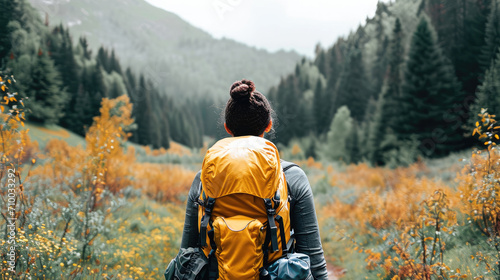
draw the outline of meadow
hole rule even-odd
[[[3,102],[0,127],[1,153],[0,191],[1,203],[0,235],[1,279],[161,279],[166,265],[177,254],[182,233],[186,195],[209,144],[200,149],[188,149],[174,142],[169,149],[155,149],[129,144],[132,105],[126,96],[111,99],[103,98],[99,114],[83,139],[57,127],[46,127],[24,123],[22,106],[11,106],[20,102],[15,96],[6,94]],[[307,173],[314,193],[325,255],[330,264],[348,270],[341,279],[500,279],[500,225],[499,204],[500,154],[495,147],[498,139],[495,117],[482,110],[474,133],[483,143],[484,149],[464,152],[436,160],[421,160],[409,166],[394,168],[372,167],[365,163],[354,164],[320,161],[305,157],[302,147],[295,145],[281,150],[282,158],[297,162]],[[11,83],[7,76],[2,83]]]

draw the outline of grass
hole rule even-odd
[[[85,147],[85,138],[57,125],[44,125],[33,123],[25,123],[25,128],[29,130],[28,134],[33,141],[37,141],[41,149],[43,149],[48,141],[52,139],[58,139],[66,141],[69,144],[73,146],[82,145],[82,147]]]
[[[193,152],[192,149],[176,142],[172,141],[170,142],[171,147],[167,150],[151,150],[150,148],[128,141],[125,144],[125,151],[130,146],[135,149],[136,156],[139,162],[164,163],[190,165],[195,169],[199,169],[199,164],[203,159],[201,151]],[[37,142],[41,150],[44,149],[48,141],[55,139],[63,140],[72,146],[76,146],[81,145],[84,149],[86,145],[85,138],[66,129],[57,125],[47,125],[25,122],[25,129],[29,129],[28,134],[32,140]]]

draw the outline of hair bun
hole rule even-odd
[[[255,85],[252,81],[244,79],[243,80],[235,82],[231,87],[230,92],[231,97],[236,100],[249,99],[251,96],[252,92],[256,91],[255,90]]]

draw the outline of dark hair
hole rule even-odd
[[[243,79],[232,84],[230,91],[231,98],[227,102],[225,110],[225,122],[228,129],[232,132],[235,137],[248,135],[259,136],[264,133],[264,132],[272,118],[271,116],[273,112],[269,102],[263,94],[255,90],[255,84],[249,80]]]

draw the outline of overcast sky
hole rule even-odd
[[[372,17],[375,12],[378,0],[145,0],[151,4],[176,14],[193,25],[208,32],[217,38],[225,37],[254,46],[272,51],[281,49],[298,51],[300,54],[312,57],[315,46],[319,41],[325,47],[332,45],[337,37],[348,35],[351,30],[355,30],[359,24],[364,23],[367,16]],[[385,2],[390,2],[390,0],[379,0]]]

